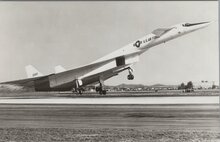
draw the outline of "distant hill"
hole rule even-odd
[[[176,87],[179,85],[170,85],[158,84],[150,85],[136,84],[124,84],[124,83],[119,85],[113,86],[107,86],[110,87],[127,88],[170,88],[168,87],[172,88],[170,87]]]
[[[153,84],[155,85],[151,85],[150,87],[159,88],[174,88],[179,86],[177,85],[171,85],[157,84]]]
[[[151,87],[155,87],[162,86],[166,86],[168,85],[160,84],[153,84],[155,85],[151,85]]]
[[[146,87],[144,85],[140,84],[121,84],[114,87],[125,88],[139,88]]]

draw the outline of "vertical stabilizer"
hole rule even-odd
[[[36,77],[43,76],[43,74],[39,72],[36,68],[31,65],[27,65],[25,68],[27,75],[28,78],[32,78]]]
[[[55,73],[58,73],[66,71],[67,70],[60,65],[59,65],[55,67]]]

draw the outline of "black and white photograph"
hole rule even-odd
[[[0,1],[0,137],[0,141],[9,142],[109,142],[220,142],[219,71],[219,36],[218,1]]]

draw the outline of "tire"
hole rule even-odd
[[[133,80],[134,78],[134,76],[130,74],[127,76],[128,81],[129,80]]]
[[[130,75],[129,76],[128,74],[127,79],[130,80]]]
[[[134,75],[131,75],[131,80],[135,79],[134,78]]]
[[[102,93],[104,95],[106,95],[107,91],[105,90],[103,90]]]
[[[101,91],[100,89],[99,94],[102,95],[102,90]]]
[[[80,96],[82,94],[82,90],[78,90],[80,91],[78,92]]]

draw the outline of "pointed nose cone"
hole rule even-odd
[[[185,32],[188,33],[201,29],[206,27],[212,23],[213,22],[208,21],[207,22],[193,23],[186,23],[182,25],[185,29]]]
[[[190,27],[194,30],[192,31],[197,30],[203,28],[204,28],[210,25],[212,23],[209,21],[207,22],[193,23],[189,24],[188,27]]]
[[[200,25],[202,28],[205,27],[209,26],[212,22],[210,21],[206,22],[202,22]]]

